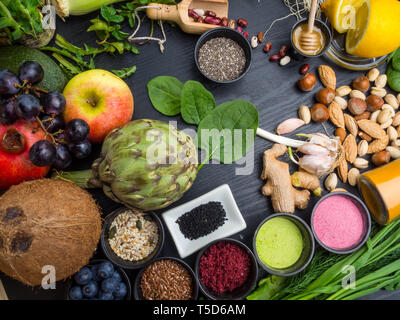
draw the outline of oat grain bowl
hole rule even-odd
[[[103,227],[101,238],[101,246],[106,256],[115,264],[122,268],[129,269],[137,269],[143,267],[157,257],[163,247],[164,241],[164,229],[161,222],[157,215],[151,212],[143,212],[136,210],[123,207],[113,212],[106,217]]]

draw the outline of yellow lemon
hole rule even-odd
[[[323,13],[327,16],[330,22],[337,32],[344,33],[350,29],[350,28],[354,28],[354,18],[356,14],[357,10],[366,0],[328,0],[321,4],[321,9]]]
[[[400,1],[396,0],[367,0],[358,8],[356,16],[355,27],[348,30],[346,41],[346,50],[349,54],[365,58],[379,57],[389,53],[397,49],[400,45]]]

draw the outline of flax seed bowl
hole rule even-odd
[[[139,272],[135,280],[133,291],[134,291],[134,300],[197,300],[199,289],[198,282],[193,271],[189,265],[182,260],[172,257],[161,257],[156,259],[150,264],[141,270]]]
[[[229,238],[222,238],[214,241],[210,243],[199,252],[195,264],[195,272],[198,279],[200,289],[207,298],[214,300],[240,300],[249,295],[256,285],[258,274],[258,266],[257,261],[252,251],[244,244],[237,240]]]
[[[164,242],[164,229],[160,218],[155,214],[151,212],[143,212],[123,207],[109,214],[104,221],[101,237],[101,245],[106,257],[116,265],[125,269],[137,269],[141,268],[149,263],[158,256],[162,249]]]
[[[243,78],[250,68],[252,60],[252,50],[249,41],[239,32],[230,28],[222,27],[217,27],[206,32],[199,38],[195,47],[194,55],[196,66],[202,75],[209,80],[219,84],[226,84],[235,82]]]

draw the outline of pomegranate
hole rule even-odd
[[[15,185],[27,180],[42,178],[47,174],[51,167],[38,167],[32,164],[29,158],[29,151],[32,145],[39,140],[45,139],[45,132],[41,129],[36,121],[30,122],[24,120],[20,120],[12,125],[4,125],[0,124],[0,189],[6,189],[13,185]]]

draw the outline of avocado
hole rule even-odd
[[[20,65],[26,61],[34,61],[40,64],[44,71],[44,79],[37,85],[45,90],[52,91],[57,90],[62,92],[66,84],[67,80],[62,70],[51,58],[39,50],[33,48],[22,46],[9,46],[7,47],[0,47],[0,70],[7,69],[17,74],[19,69]]]

